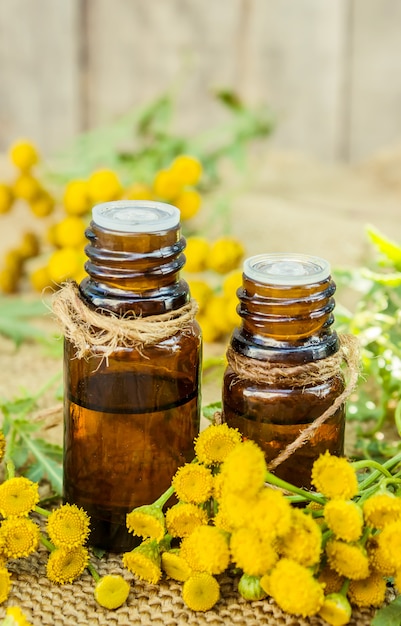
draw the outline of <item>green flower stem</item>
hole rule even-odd
[[[351,465],[356,471],[365,468],[374,468],[380,473],[387,477],[391,477],[391,474],[385,466],[371,459],[367,460],[363,460],[352,462],[351,461]]]
[[[41,533],[40,534],[40,540],[43,545],[51,552],[55,550],[56,549],[55,547],[46,536]]]
[[[10,458],[6,463],[6,474],[7,480],[15,477],[15,466],[12,460]]]
[[[87,566],[87,568],[95,581],[97,583],[99,582],[101,577],[94,566],[90,561]]]
[[[339,593],[345,596],[347,595],[349,589],[350,583],[351,582],[350,579],[346,578],[344,581]]]
[[[37,505],[36,504],[34,511],[35,509],[35,512],[46,517],[49,517],[51,513],[47,510]]]
[[[171,485],[157,500],[153,502],[152,506],[159,507],[161,510],[168,500],[174,493],[174,489]]]
[[[359,488],[360,491],[364,490],[377,480],[380,476],[382,472],[377,470],[372,472],[370,476],[368,476],[365,480],[360,483]],[[380,467],[388,470],[397,465],[401,460],[401,452],[384,462]]]
[[[325,503],[325,499],[319,495],[297,487],[281,479],[275,475],[269,472],[265,473],[265,482],[278,487],[286,491],[302,496],[304,500],[308,500],[313,501],[319,504],[324,505]]]

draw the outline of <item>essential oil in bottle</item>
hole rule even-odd
[[[167,329],[162,338],[153,337],[150,329],[145,326],[137,346],[127,345],[122,341],[112,348],[102,345],[102,333],[97,335],[97,341],[89,344],[86,354],[77,359],[75,343],[69,338],[65,338],[65,361],[64,497],[66,501],[84,508],[91,517],[90,544],[115,552],[130,550],[136,542],[126,529],[126,514],[137,506],[151,503],[165,491],[178,467],[194,457],[193,441],[199,431],[201,338],[199,326],[192,316],[170,334]],[[91,224],[86,233],[89,243],[86,248],[88,260],[85,266],[88,276],[79,286],[79,299],[83,306],[102,315],[107,322],[119,324],[120,320],[135,320],[139,323],[178,312],[190,302],[189,287],[178,275],[185,262],[185,239],[181,236],[178,209],[162,203],[139,201],[119,201],[94,206]]]
[[[330,274],[330,266],[325,259],[299,254],[262,254],[247,259],[244,264],[243,285],[238,291],[239,305],[237,309],[242,320],[241,328],[234,330],[227,355],[228,359],[223,386],[223,418],[229,426],[238,428],[243,435],[256,441],[264,451],[268,463],[278,456],[305,429],[326,411],[344,390],[344,381],[339,361],[333,366],[332,361],[339,349],[339,340],[336,332],[332,330],[335,286]],[[314,460],[327,450],[334,455],[343,455],[345,419],[345,409],[342,403],[337,411],[318,427],[309,440],[273,470],[281,478],[304,488],[310,488],[311,471]]]

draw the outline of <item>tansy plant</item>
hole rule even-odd
[[[59,193],[45,189],[35,169],[42,162],[39,152],[29,141],[19,141],[9,148],[9,156],[18,173],[12,185],[0,184],[0,213],[8,213],[16,200],[23,202],[37,218],[46,218],[46,231],[40,234],[29,231],[22,234],[20,243],[6,253],[0,273],[0,290],[6,294],[15,293],[28,275],[31,286],[38,291],[55,290],[66,280],[80,281],[86,277],[84,265],[86,260],[84,249],[86,244],[85,230],[90,221],[92,206],[97,203],[123,199],[132,200],[152,200],[172,203],[180,209],[183,231],[187,238],[185,277],[189,282],[192,296],[199,302],[198,319],[202,327],[205,341],[215,341],[228,335],[237,323],[235,292],[241,281],[241,274],[238,269],[244,255],[244,248],[238,239],[225,233],[218,237],[210,238],[208,225],[203,227],[209,237],[202,236],[200,227],[194,225],[193,219],[201,210],[206,175],[205,162],[190,154],[179,153],[148,174],[146,180],[129,178],[123,183],[118,171],[106,167],[96,168],[84,178],[68,180]],[[9,321],[10,331],[14,329],[19,316]],[[2,332],[2,310],[0,301],[0,332]],[[222,212],[214,211],[213,219]]]
[[[361,347],[361,360],[362,370],[357,392],[351,398],[348,404],[347,417],[349,422],[353,420],[357,428],[356,448],[353,452],[353,456],[369,457],[381,459],[392,456],[401,449],[401,312],[401,244],[392,241],[372,226],[368,226],[366,232],[375,252],[369,266],[352,269],[335,269],[334,276],[338,286],[336,316],[337,329],[341,332],[348,332],[357,336]],[[345,288],[354,296],[355,304],[348,310],[342,304]]]
[[[40,544],[46,547],[49,553],[46,565],[46,575],[51,582],[61,585],[74,582],[87,568],[95,580],[94,596],[98,603],[105,608],[114,609],[124,603],[130,591],[130,584],[120,575],[108,575],[101,577],[90,559],[89,549],[86,545],[90,530],[90,520],[85,511],[75,505],[63,504],[50,511],[40,506],[39,484],[23,476],[14,476],[14,465],[9,461],[6,465],[6,478],[0,486],[0,603],[4,603],[9,596],[13,580],[7,566],[8,561],[27,557],[36,552]],[[18,607],[8,608],[4,624],[10,626],[15,624],[28,625],[30,623]],[[3,458],[6,446],[4,435],[0,432],[0,457]]]
[[[318,615],[334,626],[346,625],[350,620],[353,606],[379,608],[373,623],[377,626],[387,624],[385,616],[386,588],[391,585],[396,596],[401,589],[401,452],[381,465],[373,460],[351,462],[345,458],[333,456],[326,452],[314,462],[311,480],[316,491],[307,491],[289,484],[268,471],[262,450],[251,440],[243,441],[238,431],[222,424],[208,426],[195,440],[195,460],[179,468],[172,480],[171,486],[155,503],[134,509],[127,515],[127,528],[141,539],[139,546],[123,555],[123,565],[138,578],[156,585],[163,576],[182,582],[182,597],[186,605],[194,611],[209,611],[220,599],[219,575],[228,570],[238,577],[238,593],[247,600],[273,599],[285,613],[303,617]],[[177,503],[163,510],[172,493],[177,497]],[[399,611],[399,595],[391,606],[393,611]]]

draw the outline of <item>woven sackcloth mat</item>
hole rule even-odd
[[[203,613],[190,611],[185,605],[181,597],[181,584],[165,578],[159,585],[151,585],[135,580],[130,573],[121,566],[121,558],[115,555],[108,555],[96,561],[96,566],[100,574],[121,573],[131,584],[131,590],[126,604],[114,611],[106,610],[97,604],[93,597],[94,581],[90,574],[86,572],[72,584],[59,586],[50,582],[45,575],[47,552],[43,547],[37,552],[26,559],[18,559],[9,563],[9,570],[12,574],[12,589],[8,600],[0,608],[0,618],[4,616],[6,607],[10,605],[20,605],[34,626],[89,626],[98,624],[103,626],[177,626],[185,623],[191,626],[222,626],[228,624],[252,626],[327,626],[326,622],[316,617],[305,619],[284,614],[273,602],[268,600],[249,602],[242,599],[236,591],[236,580],[225,574],[218,577],[221,587],[221,598],[212,610]],[[354,626],[368,626],[371,622],[373,612],[369,610],[355,611],[349,625]]]

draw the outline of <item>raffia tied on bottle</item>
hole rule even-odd
[[[103,358],[108,358],[118,347],[133,348],[141,352],[145,347],[150,346],[173,336],[178,332],[191,332],[191,326],[197,311],[197,303],[193,300],[176,310],[161,314],[144,317],[126,315],[122,317],[101,309],[92,309],[81,298],[78,286],[73,280],[64,284],[60,290],[53,296],[52,308],[60,323],[65,337],[76,347],[76,358],[89,358],[96,350],[101,349]]]
[[[285,461],[297,450],[307,443],[312,437],[315,431],[328,419],[333,415],[350,396],[356,387],[359,375],[359,342],[354,335],[339,335],[340,347],[335,354],[323,359],[300,365],[263,361],[240,355],[228,347],[227,354],[227,361],[239,380],[244,379],[267,385],[274,385],[285,384],[287,388],[301,388],[322,383],[339,375],[341,368],[345,365],[346,383],[343,391],[325,411],[301,432],[299,436],[282,450],[279,455],[270,461],[268,465],[269,470],[273,470]]]

